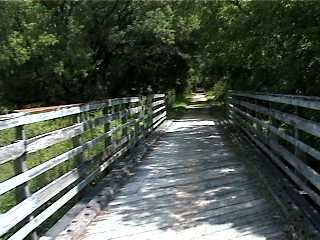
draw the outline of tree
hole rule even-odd
[[[2,10],[0,14],[0,72],[2,77],[0,81],[0,105],[19,108],[28,105],[46,105],[86,101],[116,96],[135,95],[174,90],[181,95],[198,84],[210,89],[217,83],[232,89],[316,95],[319,84],[320,27],[320,3],[316,1],[203,1],[199,2],[185,1],[148,1],[126,0],[100,1],[34,0],[19,2],[0,2]]]

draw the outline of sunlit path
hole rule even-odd
[[[206,109],[197,108],[185,115],[182,119],[174,121],[163,136],[137,169],[135,174],[105,210],[101,212],[87,228],[82,239],[120,239],[135,239],[139,240],[148,239],[224,239],[287,239],[273,209],[263,196],[258,191],[261,186],[259,180],[249,175],[242,155],[240,156],[232,150],[232,145],[224,135],[225,131],[221,123],[219,116],[213,117],[208,114]],[[196,95],[190,107],[202,103],[206,100],[204,95]]]

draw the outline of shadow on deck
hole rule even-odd
[[[82,239],[176,239],[287,239],[281,219],[276,210],[259,190],[263,185],[257,178],[251,175],[246,163],[247,154],[246,149],[235,145],[230,139],[229,132],[224,126],[225,121],[222,114],[217,111],[213,115],[201,95],[189,106],[186,114],[180,120],[174,120],[162,138],[156,143],[140,165],[136,168],[135,173],[106,208],[88,226]]]

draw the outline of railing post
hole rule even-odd
[[[139,103],[138,101],[137,107],[141,107],[140,113],[139,111],[136,115],[135,113],[134,121],[135,119],[133,134],[133,143],[134,141],[133,145],[134,145],[138,142],[137,141],[139,134],[139,117],[141,116],[142,106],[142,97],[139,97]],[[132,105],[129,106],[132,107]]]
[[[116,112],[114,104],[114,100],[111,100],[111,107],[109,111],[112,116],[114,116]],[[111,146],[111,151],[112,153],[113,149],[114,138],[112,133],[108,139],[109,139],[109,146]],[[112,130],[113,126],[113,121],[116,119],[112,119],[112,120],[109,124],[108,129],[109,127],[109,131]]]
[[[130,100],[128,100],[128,102],[123,104],[120,110],[120,111],[124,111],[126,113],[120,118],[121,122],[122,127],[123,126],[121,131],[122,133],[121,139],[125,137],[127,137],[127,144],[129,147],[130,143],[130,136],[128,136],[128,126],[126,126],[124,125],[128,122],[129,116],[129,110]]]
[[[272,133],[270,130],[269,128],[268,133],[269,131],[268,143],[270,147],[271,143],[272,142],[276,143],[278,141],[277,136],[277,135]],[[276,127],[274,124],[274,121],[271,115],[268,116],[269,123],[267,123],[271,126],[273,126],[278,129],[279,129],[277,125]],[[269,100],[268,104],[269,112],[272,108],[272,104]]]
[[[86,119],[86,117],[82,114],[84,113],[79,113],[74,116],[74,123],[75,121],[78,125],[79,124],[85,121]],[[82,142],[82,139],[81,134],[77,136],[75,136],[72,140],[74,148],[75,147],[81,146]],[[78,166],[79,165],[83,162],[84,162],[84,152],[82,152],[77,158],[78,162]]]
[[[25,127],[26,126],[22,125],[15,128],[16,132],[16,136],[17,140],[23,141],[25,145],[24,148],[24,153],[18,158],[14,161],[14,165],[15,175],[16,175],[20,174],[28,170],[27,159],[26,144],[26,132]],[[16,196],[18,202],[20,202],[26,199],[32,195],[29,184],[29,182],[27,182],[15,188]],[[32,240],[36,240],[39,239],[38,235],[36,231],[32,231],[30,235]],[[29,215],[29,220],[33,219],[33,215]]]
[[[262,128],[258,123],[254,123],[256,127],[255,126],[256,132],[259,136],[263,137],[263,133]],[[255,112],[255,118],[260,120],[259,115],[259,114],[256,110]],[[258,100],[255,99],[254,102],[255,105],[258,106],[259,106],[258,104]]]
[[[141,118],[142,125],[138,120],[136,123],[135,130],[136,128],[136,136],[137,140],[138,138],[141,133],[145,134],[146,130],[147,117],[145,113],[146,107],[146,98],[145,96],[141,96],[139,100],[139,103],[140,111],[137,115],[137,119]]]
[[[294,147],[294,154],[297,160],[300,161],[303,161],[302,158],[304,154],[297,146],[297,143],[299,139],[299,130],[296,123],[293,125],[294,131],[295,144]],[[294,168],[294,172],[298,173],[302,171],[300,167],[301,166],[300,162],[297,164],[297,168]],[[294,113],[297,117],[299,113],[298,110],[298,106],[295,105],[294,108]],[[307,182],[306,179],[302,179],[303,182]]]
[[[230,106],[231,103],[232,105],[232,100],[230,99],[233,99],[233,96],[232,96],[230,91],[228,91],[227,95],[226,93],[226,98],[225,102],[226,100],[227,112],[227,116],[229,124],[233,124],[233,112]]]
[[[121,103],[115,106],[115,112],[119,113],[118,114],[117,122],[121,124],[122,126],[122,114],[121,110],[122,112],[122,108],[123,104],[121,99]],[[122,137],[122,131],[123,129],[121,128],[115,132],[116,137],[115,142],[113,139],[113,143],[116,143],[116,145],[119,145],[120,141],[120,140]],[[121,133],[121,137],[119,140],[119,136]]]
[[[127,127],[127,135],[130,141],[129,144],[133,145],[134,147],[135,141],[135,136],[133,131],[132,130],[132,125],[131,125]],[[129,114],[130,112],[134,105],[134,103],[130,100],[127,107],[127,111],[129,115],[128,114],[127,121],[127,122],[132,120],[132,114]],[[134,127],[135,129],[135,125],[134,123]]]
[[[146,135],[148,130],[148,121],[147,104],[147,98],[146,96],[142,96],[140,102],[141,100],[141,110],[139,114],[139,116],[140,118],[141,116],[143,124],[140,128],[140,123],[138,123],[138,130],[140,135],[141,131],[143,135]]]
[[[148,122],[149,122],[148,127],[148,131],[149,133],[150,129],[152,129],[153,125],[153,116],[152,112],[153,106],[152,107],[153,103],[153,95],[149,95],[148,98],[147,103],[148,101],[147,106],[147,110]]]
[[[104,119],[107,118],[107,117],[110,113],[110,105],[112,104],[109,102],[107,102],[111,104],[108,104],[107,107],[103,108],[103,115]],[[108,132],[110,129],[110,123],[111,121],[112,123],[112,119],[110,122],[104,124],[103,126],[104,128],[104,133]],[[110,138],[108,138],[104,141],[105,147],[106,150],[109,145],[110,143]]]
[[[164,102],[165,100],[164,104],[165,108],[164,107],[165,116],[165,120],[166,120],[168,116],[167,115],[167,95],[164,95]]]
[[[296,125],[296,124],[293,125],[294,129],[294,137],[297,141],[299,138],[299,131]],[[297,158],[299,158],[299,150],[296,144],[294,146],[294,153]],[[295,104],[294,109],[294,113],[297,117],[298,115],[298,108]]]

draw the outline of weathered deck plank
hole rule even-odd
[[[219,119],[212,118],[202,110],[198,110],[180,120],[173,123],[164,136],[147,156],[126,185],[121,190],[114,200],[91,223],[87,228],[81,239],[115,239],[119,240],[168,239],[181,239],[185,240],[198,239],[250,239],[254,240],[267,239],[287,239],[277,213],[259,191],[261,184],[258,179],[250,176],[243,158],[233,151],[225,137],[223,128],[219,124]]]

